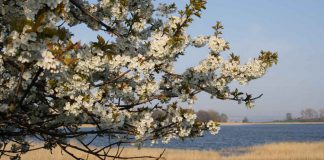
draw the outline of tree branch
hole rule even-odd
[[[107,30],[105,31],[111,32],[111,33],[116,35],[117,36],[121,36],[117,33],[116,33],[114,29],[106,24],[102,21],[98,19],[98,18],[94,16],[90,13],[76,0],[70,0],[71,3],[76,7],[84,14],[88,16],[95,21],[101,25]]]
[[[28,111],[27,110],[24,106],[23,108],[23,102],[29,93],[31,89],[34,85],[38,79],[38,78],[43,71],[43,68],[39,68],[34,77],[32,80],[32,81],[26,90],[23,96],[21,97],[18,107],[21,107],[24,111]]]

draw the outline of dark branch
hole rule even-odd
[[[95,21],[101,25],[106,29],[106,31],[110,32],[118,36],[119,36],[119,34],[115,32],[115,30],[111,27],[106,24],[102,21],[96,17],[94,16],[90,13],[76,0],[70,0],[71,3],[76,7],[84,14],[88,16]]]

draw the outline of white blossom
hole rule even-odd
[[[210,133],[214,135],[218,133],[220,129],[219,125],[215,122],[213,121],[209,121],[207,124],[208,130],[209,128]]]
[[[56,60],[54,56],[50,51],[44,50],[41,54],[43,59],[39,60],[37,64],[39,66],[44,68],[45,69],[50,70],[50,71],[55,73],[59,71],[59,67],[60,63],[58,60]]]
[[[28,71],[26,72],[24,72],[22,78],[23,76],[23,79],[27,80],[31,79],[32,76],[30,72]]]
[[[184,116],[186,118],[186,122],[187,121],[192,125],[193,125],[197,117],[197,115],[192,113],[185,113]]]
[[[199,36],[195,38],[192,42],[193,45],[198,48],[205,46],[208,41],[208,37],[206,36]]]
[[[212,52],[217,53],[218,53],[225,50],[225,49],[227,45],[226,41],[223,39],[215,36],[211,36],[209,39],[208,46]]]

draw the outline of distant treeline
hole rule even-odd
[[[227,122],[228,120],[228,116],[226,114],[217,112],[213,110],[198,110],[200,111],[196,112],[197,118],[197,120],[203,122],[207,122],[211,120],[219,122]]]
[[[213,110],[198,110],[200,111],[196,112],[197,117],[197,121],[203,122],[207,122],[211,120],[218,122],[227,122],[228,120],[228,116],[226,114],[217,112]],[[155,110],[152,116],[156,118],[160,117],[164,117],[165,116],[165,112],[161,110]]]
[[[294,116],[290,113],[286,113],[286,117],[285,120],[282,121],[287,122],[324,122],[324,109],[315,110],[315,109],[308,108],[306,109],[305,109],[300,112],[300,116],[296,117],[292,117]]]

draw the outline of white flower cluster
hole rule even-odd
[[[100,125],[102,128],[109,129],[116,129],[119,127],[123,127],[124,123],[125,125],[126,118],[128,118],[131,116],[129,112],[120,110],[114,105],[107,106],[96,103],[94,107],[93,113],[101,117],[99,126]]]
[[[44,50],[41,54],[43,58],[44,59],[40,61],[39,60],[37,64],[38,66],[48,70],[54,73],[58,73],[59,72],[58,69],[59,71],[60,62],[57,60],[56,60],[54,56],[50,51]]]
[[[140,122],[136,123],[137,128],[136,129],[137,133],[135,137],[135,139],[140,140],[146,137],[144,136],[147,136],[146,133],[149,133],[153,131],[152,124],[154,120],[152,117],[151,113],[149,112],[145,112],[144,111],[143,116],[139,121]]]
[[[150,43],[150,47],[148,55],[160,59],[166,59],[173,58],[178,54],[184,51],[185,48],[189,42],[189,38],[188,37],[182,30],[180,31],[181,35],[177,37],[170,37],[170,33],[171,35],[173,34],[178,30],[177,26],[183,23],[184,20],[178,17],[173,16],[170,19],[167,26],[168,26],[168,32],[167,34],[161,31],[153,32],[152,35]],[[177,38],[175,39],[172,38]]]
[[[209,121],[207,124],[207,126],[211,134],[215,135],[219,132],[220,128],[218,123],[217,125],[217,123],[213,121]]]
[[[126,6],[124,6],[123,2],[120,0],[102,0],[104,1],[100,1],[100,7],[107,11],[107,10],[110,11],[109,15],[111,15],[114,19],[119,20],[124,20],[122,19],[126,18],[128,11],[128,7]]]
[[[69,4],[68,0],[25,0],[22,5],[24,9],[24,13],[28,19],[33,20],[35,19],[35,16],[39,10],[43,9],[46,5],[47,6],[51,9],[55,9],[59,4],[64,4],[64,10],[68,11],[69,9],[68,4]]]
[[[192,113],[186,113],[185,112],[184,117],[188,123],[189,122],[192,126],[193,125],[197,117],[197,115]]]
[[[82,113],[81,106],[79,105],[82,105],[82,98],[81,96],[77,98],[78,101],[77,102],[72,104],[72,106],[70,102],[67,102],[65,105],[64,110],[67,110],[69,114],[73,114],[77,116],[78,115],[81,113]],[[81,101],[80,99],[81,97]]]
[[[212,52],[217,53],[224,51],[225,51],[226,48],[228,44],[227,43],[224,39],[214,36],[211,36],[209,39],[208,46]]]
[[[190,110],[183,113],[185,111],[180,108],[177,108],[169,107],[169,111],[172,118],[171,117],[171,121],[172,123],[181,124],[177,130],[175,130],[176,135],[171,135],[167,138],[162,141],[163,143],[167,143],[170,139],[177,138],[176,134],[177,135],[180,137],[187,137],[191,134],[193,129],[193,125],[195,124],[196,120],[197,117],[195,113],[194,113]],[[199,132],[201,132],[200,130]]]
[[[223,58],[219,56],[209,55],[208,56],[208,57],[200,62],[199,65],[195,66],[194,69],[196,71],[202,73],[206,73],[212,71],[214,71],[220,67],[223,63]]]
[[[119,70],[124,67],[126,66],[130,69],[135,70],[140,73],[147,73],[151,72],[154,68],[155,65],[153,61],[151,60],[145,60],[145,57],[144,57],[140,54],[135,57],[133,57],[126,55],[117,55],[113,57],[113,59],[108,62],[110,66],[108,67],[112,70]]]
[[[163,58],[168,56],[172,56],[170,54],[170,46],[166,43],[169,41],[170,37],[162,32],[154,32],[152,35],[152,40],[151,42],[149,55],[154,56],[152,57]]]
[[[143,83],[143,85],[139,85],[136,89],[137,94],[140,95],[145,96],[143,95],[148,96],[153,96],[156,91],[158,91],[159,87],[158,83],[152,82],[146,82],[148,83]]]
[[[4,53],[9,56],[13,56],[17,55],[17,54],[20,49],[22,50],[22,54],[26,53],[29,54],[31,54],[26,51],[32,50],[39,49],[41,48],[34,44],[30,45],[29,42],[33,42],[35,41],[37,36],[35,32],[26,33],[28,32],[25,32],[31,28],[31,27],[27,25],[23,28],[23,32],[20,34],[16,31],[11,32],[9,36],[11,38],[12,42],[10,45],[6,46],[5,51]],[[23,58],[23,56],[20,56],[18,57],[19,61],[23,62],[29,62],[29,59],[32,57],[30,56],[25,57],[27,58]]]
[[[203,47],[206,45],[208,41],[208,37],[206,36],[199,36],[195,38],[194,39],[192,42],[193,45],[198,48]]]
[[[22,78],[25,80],[30,80],[32,78],[32,74],[28,71],[27,71],[23,73]]]
[[[250,108],[254,107],[255,103],[254,105],[254,101],[248,101],[246,104],[246,106]]]
[[[80,53],[78,53],[76,57],[78,60],[77,65],[75,68],[75,70],[81,73],[91,73],[91,71],[104,71],[106,65],[108,61],[107,57],[104,56],[102,51],[100,50],[95,50],[92,52],[96,52],[96,55],[88,54],[90,51],[89,47],[86,47],[81,50],[80,49]]]
[[[172,30],[168,32],[173,32],[175,29],[175,32],[178,28],[178,26],[183,24],[185,20],[185,18],[183,18],[175,16],[171,16],[169,19],[169,21],[168,21],[166,26],[167,26]]]
[[[75,102],[73,103],[67,102],[65,105],[64,109],[67,113],[68,114],[72,114],[76,116],[84,112],[84,110],[96,112],[97,113],[105,107],[99,103],[101,99],[102,101],[103,96],[102,95],[103,93],[104,92],[97,87],[96,88],[86,89],[84,89],[83,93],[85,93],[86,94],[81,94],[83,92],[79,92],[72,94],[71,92],[70,94],[70,98]],[[81,95],[76,96],[74,95],[79,93]],[[100,115],[104,114],[100,112]]]
[[[135,22],[134,21],[133,28],[134,30],[138,32],[143,30],[145,27],[146,23],[147,23],[145,19],[140,19],[139,21]]]
[[[246,83],[252,79],[255,79],[260,77],[264,75],[266,70],[267,64],[262,62],[261,60],[250,60],[247,64],[243,65],[240,65],[238,61],[229,61],[225,62],[221,72],[222,75],[231,77],[236,80],[242,84],[248,84]]]
[[[57,94],[55,94],[59,97],[69,96],[70,97],[74,99],[74,97],[77,97],[79,93],[88,93],[90,90],[90,83],[84,78],[77,74],[75,74],[70,77],[63,77],[65,78],[58,77],[57,81],[64,81],[62,82],[57,82],[57,83],[53,89]],[[47,82],[50,83],[50,81]],[[53,91],[48,91],[51,92]]]

